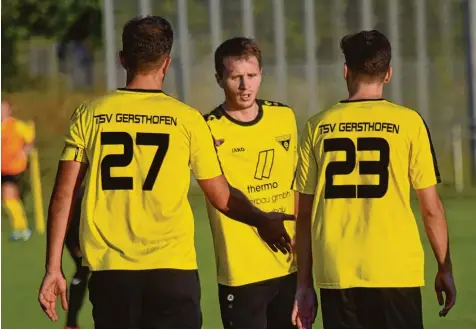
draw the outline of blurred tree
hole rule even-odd
[[[20,73],[17,61],[16,46],[18,41],[22,41],[34,36],[52,38],[59,40],[64,40],[78,38],[83,40],[88,36],[94,36],[93,40],[97,43],[101,37],[100,28],[101,20],[96,18],[100,11],[100,5],[99,0],[10,0],[2,2],[2,30],[1,34],[2,42],[2,51],[1,59],[3,71],[2,76],[2,85],[3,89],[12,89],[16,85],[14,77]]]

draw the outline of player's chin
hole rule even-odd
[[[243,100],[241,99],[237,100],[237,105],[238,105],[240,109],[247,109],[253,106],[256,100],[255,98],[251,98],[248,100]]]

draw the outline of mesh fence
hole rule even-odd
[[[469,150],[471,129],[474,125],[469,119],[467,82],[468,78],[467,59],[468,51],[464,21],[466,13],[465,2],[456,0],[248,0],[155,0],[147,1],[113,0],[113,34],[116,54],[121,47],[121,33],[123,25],[132,17],[141,12],[140,5],[148,5],[145,11],[166,17],[173,25],[175,33],[172,68],[165,81],[165,90],[203,112],[209,111],[223,100],[214,78],[213,52],[217,44],[228,38],[242,35],[256,38],[263,51],[264,76],[260,97],[285,103],[294,108],[300,128],[311,114],[320,111],[346,97],[346,89],[343,77],[343,57],[338,45],[344,35],[364,29],[375,28],[385,33],[393,44],[393,80],[386,89],[385,98],[421,112],[430,126],[444,181],[453,186],[454,169],[454,141],[452,134],[455,125],[461,125],[461,135],[465,181],[470,182],[471,163]],[[103,50],[96,50],[92,72],[80,70],[74,65],[67,71],[73,90],[77,79],[90,79],[97,85],[104,85],[106,74]],[[125,83],[125,72],[115,59],[117,86]],[[44,70],[44,65],[36,63],[32,70]],[[47,58],[42,49],[41,56]]]

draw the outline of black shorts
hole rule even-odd
[[[222,321],[224,328],[253,328],[257,329],[272,328],[276,329],[293,328],[291,317],[295,297],[297,278],[297,274],[294,273],[286,276],[255,283],[233,287],[231,286],[219,285],[219,298]]]
[[[94,328],[201,328],[202,320],[200,302],[200,284],[197,270],[155,269],[153,270],[121,270],[99,271],[92,272],[89,284],[89,297],[93,307]]]
[[[21,184],[21,180],[23,173],[19,173],[21,174],[14,175],[10,175],[2,174],[1,177],[1,183],[13,183],[17,185]]]
[[[340,289],[320,289],[321,301],[321,306],[324,328],[423,328],[422,305],[421,294],[419,286],[412,288],[362,288]]]

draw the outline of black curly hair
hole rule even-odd
[[[356,74],[357,76],[362,75],[371,78],[384,78],[389,68],[391,59],[391,44],[385,35],[376,30],[371,30],[369,31],[363,31],[353,34],[345,36],[341,41],[340,46],[344,54],[346,64],[350,71]]]
[[[130,20],[125,24],[122,35],[122,41],[123,45],[122,54],[128,71],[135,73],[146,73],[155,68],[160,67],[165,59],[171,52],[173,41],[173,31],[170,23],[162,17],[158,16],[140,16]]]

